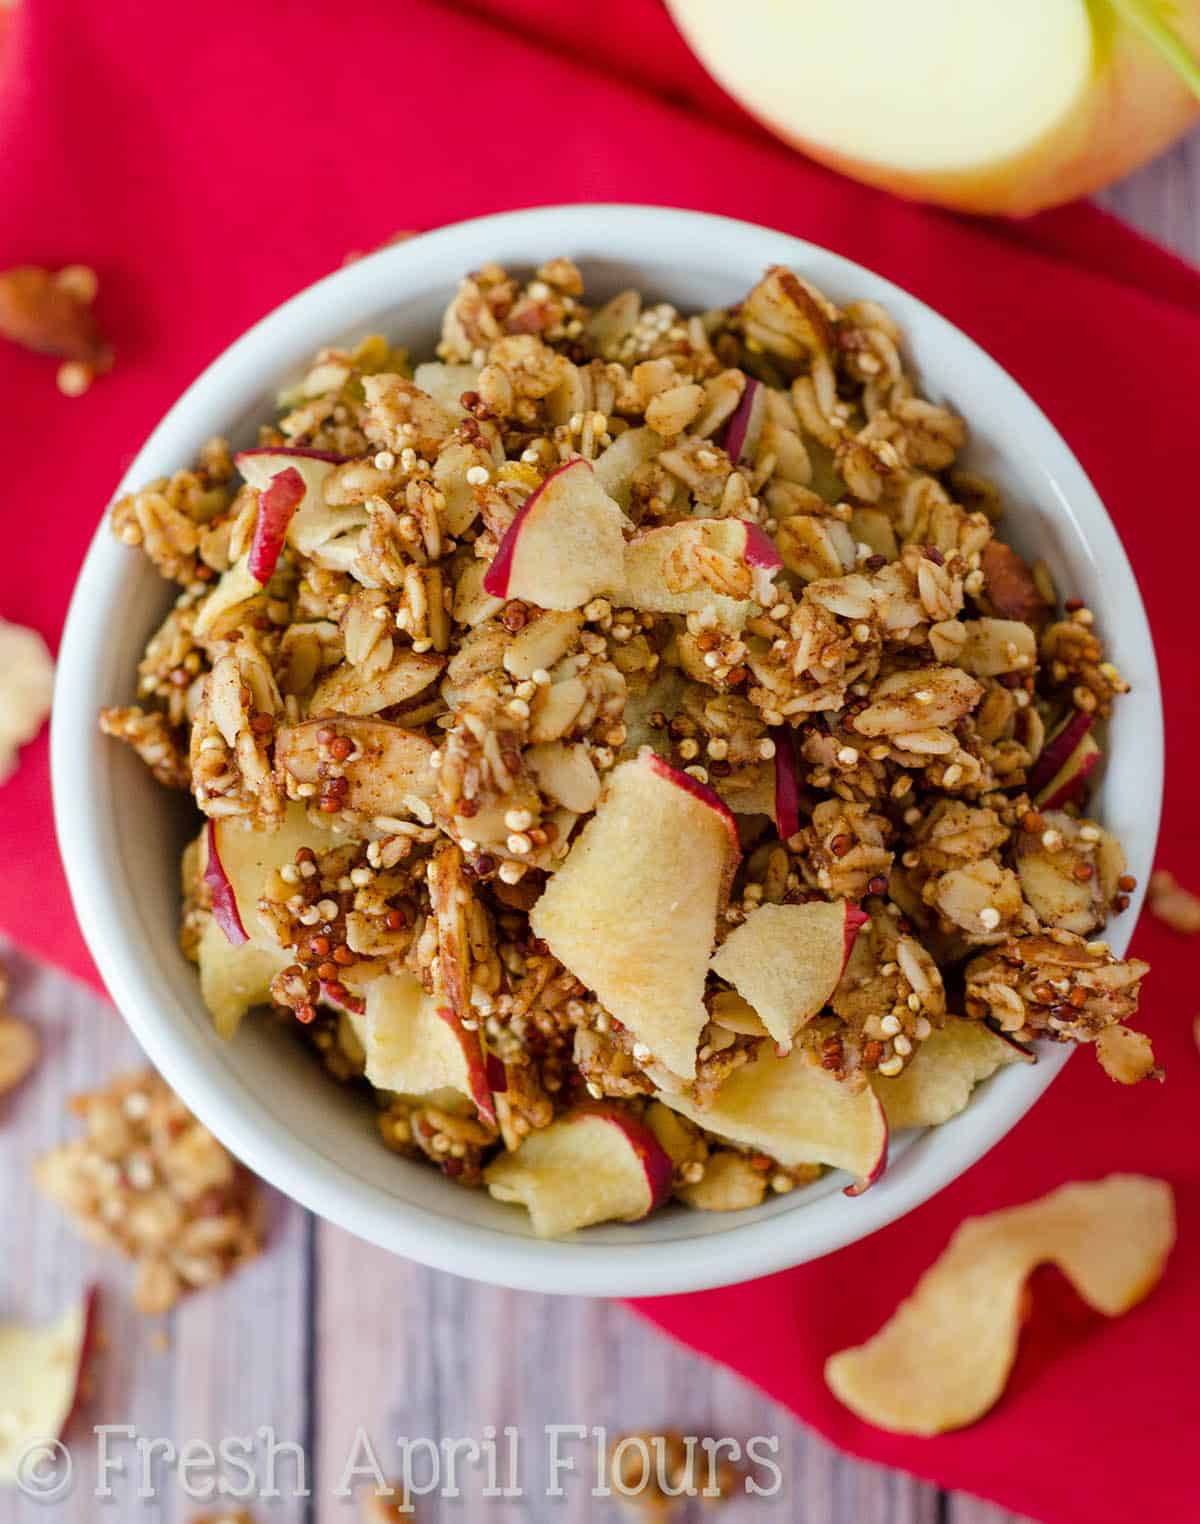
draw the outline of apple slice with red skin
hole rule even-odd
[[[738,991],[760,1018],[773,1040],[786,1052],[797,1032],[823,1010],[840,981],[859,929],[870,919],[852,900],[828,902],[816,901],[795,905],[764,904],[752,912],[741,925],[734,929],[711,961],[711,969]]]
[[[279,475],[291,470],[301,478],[305,491],[291,511],[285,529],[285,540],[307,556],[327,541],[364,520],[361,505],[330,506],[324,500],[324,483],[336,466],[348,459],[332,453],[296,447],[265,447],[241,451],[234,460],[245,481],[263,493]]]
[[[1084,737],[1093,729],[1094,715],[1086,711],[1077,709],[1070,713],[1046,740],[1041,752],[1030,770],[1026,786],[1033,795],[1047,785],[1063,767]]]
[[[484,1169],[484,1180],[495,1199],[526,1206],[538,1237],[552,1238],[599,1222],[640,1220],[671,1197],[674,1163],[649,1126],[633,1113],[613,1105],[582,1105],[528,1135],[516,1151],[501,1155]]]
[[[753,459],[766,415],[766,389],[759,381],[748,377],[738,405],[730,416],[723,433],[722,446],[734,464],[744,463]]]
[[[86,1393],[86,1373],[95,1338],[97,1294],[94,1285],[53,1324],[43,1327],[0,1325],[0,1485],[18,1480],[18,1464],[34,1444],[60,1440]]]
[[[362,1040],[366,1055],[366,1078],[378,1089],[419,1096],[449,1087],[472,1099],[482,1119],[494,1126],[496,1118],[479,1031],[468,1031],[444,997],[427,993],[413,975],[403,974],[377,977],[367,987]]]
[[[205,856],[203,876],[211,891],[213,915],[230,944],[237,946],[249,939],[267,950],[278,947],[272,932],[260,919],[257,906],[278,869],[295,861],[296,852],[304,847],[319,849],[331,839],[310,823],[303,804],[290,804],[280,825],[274,830],[258,830],[235,816],[208,821],[202,842]]]
[[[1029,1059],[1029,1055],[1014,1044],[1009,1044],[983,1023],[951,1015],[943,1028],[937,1029],[920,1044],[901,1073],[891,1078],[872,1073],[869,1081],[882,1102],[891,1129],[940,1125],[965,1109],[976,1085],[1007,1064]]]
[[[626,546],[621,585],[607,588],[621,604],[643,611],[685,613],[713,609],[728,628],[740,628],[748,617],[751,600],[766,603],[772,600],[771,578],[785,564],[774,542],[759,526],[740,519],[690,519],[648,530],[632,539]],[[678,565],[686,566],[698,538],[702,548],[747,566],[751,573],[744,598],[719,594],[696,574],[694,585],[679,587]]]
[[[1035,803],[1040,810],[1059,810],[1083,794],[1089,778],[1102,759],[1103,752],[1090,733],[1084,735],[1060,769],[1041,790],[1035,794]]]
[[[685,1078],[694,1077],[699,1036],[709,1017],[702,1000],[718,915],[725,903],[740,854],[735,819],[713,791],[646,749],[613,770],[599,806],[530,912],[531,929],[660,1063]]]
[[[289,525],[307,490],[303,477],[294,467],[288,467],[275,476],[259,496],[258,512],[248,558],[248,571],[258,582],[265,585],[273,575],[285,542]]]
[[[597,482],[591,463],[578,456],[551,472],[524,503],[505,534],[483,582],[484,590],[496,598],[521,598],[548,610],[568,611],[579,608],[620,581],[624,550],[625,515]]]
[[[788,1167],[819,1163],[847,1170],[856,1180],[846,1194],[857,1194],[880,1177],[887,1160],[888,1126],[883,1106],[869,1085],[857,1090],[820,1068],[802,1048],[780,1057],[765,1041],[750,1061],[730,1074],[709,1106],[699,1106],[690,1092],[660,1093],[659,1100],[698,1125],[727,1140],[763,1152]]]

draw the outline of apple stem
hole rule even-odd
[[[1167,13],[1176,10],[1169,0],[1164,5],[1163,0],[1109,0],[1113,10],[1131,28],[1139,32],[1160,54],[1194,94],[1200,100],[1200,62],[1187,43],[1167,18]]]

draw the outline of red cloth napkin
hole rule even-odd
[[[288,0],[209,0],[200,12],[125,0],[24,0],[0,72],[0,264],[89,262],[101,275],[100,314],[118,353],[116,369],[80,401],[58,396],[50,362],[0,345],[9,552],[0,565],[0,612],[56,638],[78,562],[116,481],[148,431],[189,380],[255,318],[341,261],[402,227],[427,227],[483,212],[552,201],[643,200],[718,211],[785,228],[865,262],[920,294],[990,349],[1048,410],[1082,458],[1119,524],[1148,599],[1168,696],[1170,753],[1186,758],[1200,735],[1192,654],[1190,442],[1200,381],[1200,275],[1086,206],[1000,227],[912,207],[814,168],[770,140],[704,77],[653,0],[609,0],[603,25],[580,29],[569,9],[549,0],[490,0],[469,13],[425,0],[361,0],[352,8],[311,0],[300,26]],[[1172,1082],[1118,1093],[1083,1058],[986,1162],[907,1220],[821,1263],[734,1290],[640,1304],[658,1325],[745,1373],[847,1449],[986,1496],[1055,1524],[1121,1524],[1141,1515],[1168,1524],[1199,1517],[1190,1470],[1200,1323],[1193,1287],[1200,1278],[1200,1176],[1190,1102],[1200,1061],[1191,1046],[1186,942],[1146,925],[1137,949],[1156,963],[1147,1016]],[[1047,1366],[1043,1339],[998,1410],[978,1427],[931,1441],[897,1440],[873,1431],[831,1402],[820,1381],[823,1356],[877,1328],[965,1213],[1028,1198],[1068,1179],[1143,1168],[1174,1181],[1182,1233],[1166,1281],[1147,1304],[1113,1326],[1055,1319],[1062,1357]],[[0,928],[84,978],[96,978],[74,925],[51,834],[44,738],[0,792]],[[1200,826],[1185,763],[1168,773],[1165,834],[1171,863],[1186,877]]]

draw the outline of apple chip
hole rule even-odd
[[[96,1295],[91,1287],[54,1324],[41,1327],[0,1324],[0,1484],[18,1480],[20,1463],[34,1443],[48,1444],[62,1435],[85,1391],[86,1366],[94,1328]]]
[[[939,1125],[964,1109],[975,1086],[1007,1063],[1030,1060],[1031,1055],[979,1022],[951,1016],[945,1027],[935,1031],[919,1046],[908,1065],[892,1079],[875,1073],[869,1079],[884,1107],[891,1129]]]
[[[1174,1196],[1168,1183],[1144,1176],[1115,1174],[1098,1181],[1068,1184],[1033,1202],[966,1220],[888,1323],[865,1344],[832,1354],[825,1366],[826,1381],[836,1397],[865,1421],[892,1432],[928,1436],[967,1426],[986,1414],[1001,1396],[1016,1356],[1026,1282],[1037,1265],[1056,1264],[1088,1306],[1112,1318],[1125,1312],[1149,1294],[1158,1281],[1175,1238]]]

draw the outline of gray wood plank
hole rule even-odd
[[[1200,128],[1196,128],[1157,160],[1105,191],[1097,198],[1100,203],[1153,239],[1165,244],[1194,262],[1200,262]]]

